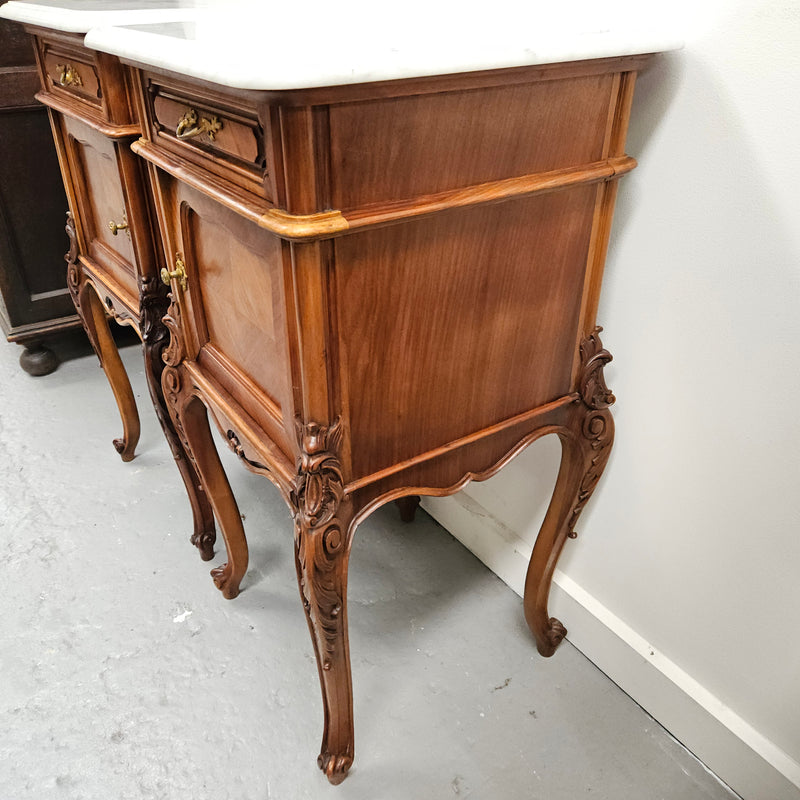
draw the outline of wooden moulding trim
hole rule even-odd
[[[612,180],[634,169],[637,163],[630,155],[611,158],[576,167],[494,181],[399,202],[345,212],[334,210],[304,215],[297,215],[273,208],[267,202],[233,190],[228,184],[186,163],[177,162],[147,140],[141,139],[132,144],[133,150],[141,157],[279,237],[291,241],[308,241],[331,238],[375,226],[386,225],[447,210],[497,202]]]
[[[505,200],[552,192],[576,186],[597,183],[614,179],[634,169],[637,164],[636,160],[628,155],[592,163],[588,165],[494,181],[439,193],[374,209],[365,208],[345,215],[350,231],[363,227],[385,224],[413,217],[426,215],[450,209],[500,202]]]
[[[258,224],[262,216],[270,207],[268,202],[254,197],[243,191],[238,191],[212,173],[206,172],[184,161],[178,161],[143,137],[131,144],[132,150],[142,158],[170,175],[218,202],[248,220]]]
[[[117,139],[138,136],[142,133],[139,124],[119,125],[112,124],[95,115],[76,110],[74,103],[64,100],[48,92],[40,91],[35,96],[39,102],[69,117],[77,119],[101,133],[108,138]]]
[[[35,65],[25,65],[0,68],[0,110],[20,110],[40,107],[34,100],[35,95],[40,86],[38,70]]]
[[[580,396],[576,393],[572,393],[532,410],[507,419],[474,433],[448,443],[407,460],[395,464],[382,470],[352,481],[345,486],[345,493],[349,494],[397,473],[429,461],[513,427],[529,422],[539,417],[545,417],[561,407],[567,406],[577,401]],[[468,482],[469,476],[464,482]]]
[[[259,405],[265,409],[276,428],[283,429],[284,425],[284,419],[280,408],[267,393],[262,390],[250,377],[230,361],[208,341],[201,348],[198,358],[199,363],[207,359],[215,365],[216,369],[223,371],[233,382],[242,387],[248,396],[256,399]]]
[[[8,342],[23,344],[28,341],[34,341],[43,337],[53,335],[81,327],[82,323],[80,317],[76,314],[42,322],[13,326],[7,337]]]
[[[219,427],[215,410],[230,423],[236,434],[251,443],[258,442],[258,448],[253,444],[253,449],[257,456],[264,459],[267,474],[281,491],[286,493],[290,490],[296,472],[295,466],[271,439],[267,433],[226,393],[219,390],[214,382],[208,379],[195,361],[182,362],[191,379],[200,391],[205,399],[211,402],[211,415]],[[224,437],[227,431],[221,431]]]

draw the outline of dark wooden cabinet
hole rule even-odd
[[[57,367],[57,357],[42,344],[50,335],[81,326],[67,287],[64,256],[69,244],[64,225],[67,204],[46,109],[33,97],[40,87],[31,38],[19,24],[0,19],[0,296],[0,325],[9,340],[26,347],[19,360],[23,368],[33,375],[47,374]]]

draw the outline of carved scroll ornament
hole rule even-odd
[[[79,252],[78,247],[76,226],[72,213],[68,211],[65,229],[69,242],[69,248],[64,258],[67,263],[67,284],[74,304],[79,314],[80,312],[80,300],[79,296],[80,280],[80,271],[78,261]]]
[[[613,394],[607,387],[603,373],[603,367],[612,360],[612,356],[602,345],[599,335],[602,327],[596,327],[592,333],[581,342],[580,349],[582,371],[579,382],[579,388],[585,412],[582,416],[580,430],[584,443],[584,448],[588,446],[587,465],[568,523],[568,537],[576,538],[575,525],[584,507],[591,496],[602,474],[609,457],[614,434],[613,421],[607,407],[616,401]]]
[[[306,528],[317,528],[333,518],[343,497],[344,485],[338,453],[342,434],[341,419],[337,419],[331,427],[324,427],[315,422],[302,423],[298,418],[296,422],[296,434],[300,449],[298,469],[291,495],[291,501],[300,522]]]
[[[612,356],[603,346],[599,336],[603,328],[598,326],[590,335],[581,342],[580,346],[581,366],[582,370],[579,385],[580,393],[584,403],[590,408],[595,409],[606,408],[615,402],[615,398],[612,392],[607,388],[603,374],[603,367],[612,360]]]
[[[299,584],[305,610],[316,630],[315,638],[322,670],[329,670],[337,648],[342,640],[342,627],[341,614],[343,603],[340,591],[343,565],[340,558],[345,546],[345,535],[336,516],[344,494],[344,485],[338,451],[342,435],[341,420],[337,419],[329,428],[313,422],[303,423],[298,420],[296,424],[297,438],[300,448],[297,473],[290,496],[295,518],[295,544]]]

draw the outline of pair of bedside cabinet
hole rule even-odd
[[[246,467],[275,483],[293,514],[297,579],[316,656],[323,699],[324,731],[318,764],[333,784],[343,780],[354,759],[353,705],[347,623],[347,563],[355,529],[375,508],[394,499],[409,520],[421,495],[451,495],[471,480],[486,480],[534,440],[551,432],[561,439],[563,456],[554,494],[534,548],[525,587],[524,612],[540,653],[551,656],[567,631],[546,609],[557,559],[607,464],[614,431],[603,369],[611,357],[601,344],[595,319],[618,179],[636,166],[624,147],[635,80],[650,55],[626,55],[389,79],[303,80],[294,85],[219,80],[129,52],[119,58],[83,47],[79,36],[33,28],[43,86],[39,97],[49,108],[70,205],[69,288],[118,401],[125,433],[115,444],[124,460],[132,457],[139,428],[131,388],[108,332],[108,314],[141,332],[152,400],[181,471],[194,512],[193,539],[204,558],[212,557],[215,517],[225,540],[228,561],[211,573],[226,598],[237,596],[249,556],[240,513],[213,443],[213,426]]]

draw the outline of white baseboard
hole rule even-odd
[[[567,626],[569,640],[723,781],[747,800],[800,800],[800,765],[666,656],[650,646],[646,640],[568,576],[557,569],[551,593],[550,610]],[[531,547],[465,493],[444,498],[423,498],[423,508],[516,592],[522,596]]]

